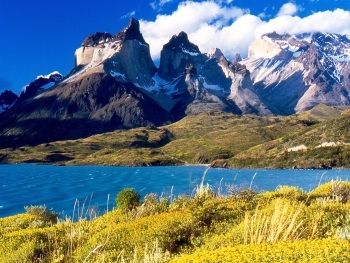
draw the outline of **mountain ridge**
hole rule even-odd
[[[89,132],[72,132],[71,138],[83,137],[116,129],[152,125],[159,126],[163,123],[177,121],[189,115],[218,111],[229,112],[235,114],[288,115],[308,110],[321,103],[332,106],[350,105],[350,38],[346,35],[311,33],[295,35],[272,33],[263,35],[250,45],[248,58],[242,60],[238,54],[233,61],[228,61],[218,47],[205,54],[194,44],[190,42],[185,31],[173,36],[162,48],[159,68],[156,67],[150,55],[149,46],[143,38],[138,20],[131,19],[127,27],[115,35],[104,32],[89,35],[75,53],[75,66],[69,74],[56,82],[54,86],[47,90],[34,90],[0,115],[0,131],[1,147],[13,146],[19,146],[29,142],[39,143],[70,138],[63,132],[50,137],[36,125],[26,124],[30,119],[43,120],[52,117],[58,127],[66,121],[76,119],[85,124],[80,129]],[[124,91],[124,96],[119,96],[120,89]],[[88,120],[99,120],[90,124]],[[70,94],[68,99],[62,94]],[[44,141],[37,138],[46,138]],[[132,97],[132,102],[127,99]]]

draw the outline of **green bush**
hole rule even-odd
[[[56,224],[58,219],[58,214],[50,210],[47,210],[46,206],[34,206],[30,205],[32,206],[25,206],[25,209],[27,213],[28,214],[40,217],[45,224]]]
[[[263,192],[258,195],[259,200],[262,201],[267,201],[279,198],[285,198],[290,200],[299,201],[306,201],[308,196],[307,197],[307,193],[300,188],[293,186],[292,186],[281,185],[277,187],[275,191],[271,191]]]
[[[116,200],[117,208],[121,209],[126,212],[129,211],[130,211],[136,207],[140,204],[140,198],[141,198],[140,194],[137,193],[134,188],[123,188],[118,194],[116,198]]]
[[[164,198],[162,197],[158,198],[157,194],[151,193],[152,194],[147,194],[144,198],[144,200],[141,205],[137,207],[132,211],[128,214],[133,218],[143,217],[147,216],[161,213],[166,212],[169,210],[169,200],[168,198]]]
[[[339,201],[346,202],[350,199],[350,182],[344,181],[333,181],[326,183],[319,186],[315,189],[309,193],[309,198],[312,199],[321,199],[319,198],[327,199],[335,201]]]

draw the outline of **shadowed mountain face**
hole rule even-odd
[[[115,35],[107,33],[96,33],[89,35],[75,53],[75,68],[65,77],[52,75],[52,78],[39,78],[32,82],[16,102],[0,114],[0,148],[19,146],[66,139],[75,139],[109,131],[151,125],[159,126],[168,121],[175,121],[189,115],[194,115],[206,112],[222,111],[237,114],[248,114],[269,115],[273,114],[288,115],[307,110],[321,103],[333,106],[350,104],[350,37],[335,34],[311,33],[296,35],[270,33],[260,37],[250,45],[248,58],[242,60],[239,54],[234,55],[232,61],[228,60],[217,47],[207,54],[202,54],[197,45],[191,43],[185,31],[175,35],[163,46],[160,59],[160,67],[156,68],[150,54],[149,46],[141,34],[139,22],[132,18],[127,27]],[[54,83],[53,87],[46,89],[40,88],[50,82]]]
[[[122,83],[117,81],[111,76],[107,74],[96,73],[71,83],[66,83],[40,95],[27,100],[6,112],[2,113],[0,125],[2,132],[0,136],[1,148],[10,147],[18,147],[26,144],[35,145],[41,143],[59,140],[70,139],[77,139],[82,137],[86,137],[93,134],[128,128],[151,125],[159,126],[168,121],[172,121],[172,116],[131,83]]]
[[[9,90],[5,90],[4,92],[0,93],[0,112],[4,111],[2,110],[7,110],[15,103],[18,98],[18,96],[16,94]]]

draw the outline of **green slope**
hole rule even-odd
[[[0,162],[5,163],[31,162],[40,163],[50,163],[74,165],[80,164],[121,165],[143,166],[152,165],[166,165],[210,163],[215,166],[246,167],[296,167],[300,168],[311,167],[321,168],[338,166],[347,167],[348,146],[342,143],[349,143],[350,119],[346,114],[340,115],[346,108],[337,108],[320,105],[309,111],[295,116],[265,116],[247,115],[241,116],[219,112],[202,114],[185,118],[175,123],[161,127],[148,127],[126,130],[119,130],[72,141],[61,141],[44,144],[33,147],[22,147],[14,149],[5,149],[0,151]],[[339,142],[340,144],[335,147],[314,148],[324,142]],[[308,151],[288,152],[288,149],[299,145],[306,145]]]
[[[237,167],[262,167],[285,168],[326,168],[339,167],[350,168],[350,144],[350,116],[345,112],[341,115],[334,117],[331,115],[330,119],[317,122],[294,133],[288,134],[281,137],[276,140],[261,144],[240,153],[230,160],[230,165]],[[305,116],[310,116],[310,113],[304,113],[298,118],[305,119]],[[302,150],[295,151],[295,147],[302,146],[307,147]]]

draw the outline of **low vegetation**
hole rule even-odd
[[[349,119],[346,115],[339,117],[342,110],[322,105],[308,112],[293,116],[265,116],[247,115],[241,116],[220,112],[207,113],[194,116],[189,116],[175,123],[159,127],[146,127],[127,130],[119,130],[76,140],[52,142],[32,147],[28,146],[12,149],[0,149],[0,163],[18,163],[22,162],[37,163],[50,163],[70,165],[84,164],[143,166],[172,165],[203,163],[210,163],[214,166],[225,167],[294,167],[298,168],[313,167],[321,168],[332,167],[347,167],[350,153],[349,146],[340,143],[337,147],[315,148],[319,144],[327,142],[348,142],[347,127],[349,127]],[[303,144],[308,147],[308,151],[288,152],[289,148],[297,146]],[[335,155],[334,151],[340,153]]]
[[[57,220],[57,215],[43,207],[26,207],[26,213],[0,219],[0,262],[177,262],[298,262],[350,262],[350,183],[341,181],[334,181],[321,185],[308,193],[296,187],[280,186],[274,191],[257,193],[251,189],[241,189],[229,186],[225,195],[216,192],[208,185],[202,183],[197,187],[193,196],[161,197],[151,193],[141,199],[134,189],[128,188],[121,191],[116,198],[117,208],[90,220],[82,217],[73,221],[67,218]]]

